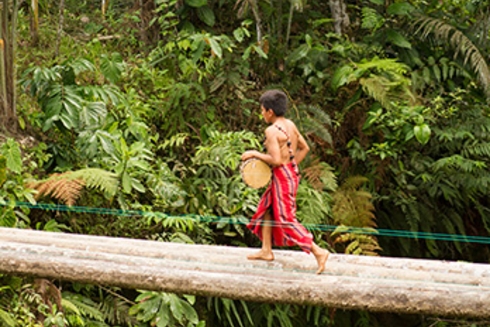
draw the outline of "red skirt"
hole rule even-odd
[[[305,253],[310,253],[312,245],[313,236],[296,218],[296,197],[299,180],[299,172],[296,164],[293,162],[272,168],[272,177],[271,182],[259,202],[257,210],[251,219],[247,227],[262,240],[262,226],[264,223],[264,217],[268,210],[271,210],[272,224],[272,244],[276,246],[291,246],[298,245]]]

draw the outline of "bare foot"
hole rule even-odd
[[[274,260],[274,256],[272,252],[266,252],[262,250],[259,251],[259,252],[247,256],[247,259],[252,260],[259,260],[272,261]]]
[[[330,253],[326,250],[323,250],[321,254],[317,255],[316,258],[318,265],[318,269],[316,272],[316,274],[321,274],[325,269],[325,265]]]

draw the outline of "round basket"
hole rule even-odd
[[[270,166],[263,161],[254,157],[243,162],[240,167],[241,176],[245,184],[253,188],[260,188],[266,186],[270,181],[272,176],[272,172]]]

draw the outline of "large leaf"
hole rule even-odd
[[[110,81],[111,83],[115,83],[119,80],[124,69],[124,63],[121,54],[117,53],[112,53],[110,57],[104,54],[101,57],[101,70],[106,79]]]
[[[22,164],[21,151],[19,145],[13,139],[9,138],[1,147],[0,150],[4,157],[6,161],[6,167],[10,170],[19,174],[22,170]],[[2,168],[0,165],[0,169]]]
[[[222,56],[222,51],[221,47],[217,41],[214,38],[210,37],[205,40],[208,41],[211,48],[211,49],[215,55],[219,58],[223,57]]]
[[[101,102],[91,102],[82,107],[80,111],[80,124],[85,127],[92,127],[101,125],[104,121],[106,116],[107,116],[107,112],[105,104]]]
[[[414,127],[414,133],[416,138],[421,144],[425,144],[429,141],[431,132],[430,127],[426,124],[421,124],[423,125],[418,125]]]
[[[6,180],[6,167],[7,169],[6,162],[6,158],[0,155],[0,187]]]
[[[8,327],[13,327],[17,326],[16,322],[14,318],[12,315],[5,311],[1,309],[0,310],[0,326],[2,326],[4,325]]]
[[[412,47],[410,43],[411,42],[408,42],[406,38],[396,31],[392,29],[390,29],[386,31],[387,40],[395,45],[400,47],[409,49]]]
[[[192,7],[197,8],[202,7],[206,5],[207,5],[207,0],[185,0],[185,4],[186,4]]]
[[[393,15],[402,15],[400,16],[408,15],[414,11],[415,9],[410,3],[406,2],[397,2],[399,3],[394,3],[388,6],[387,11],[388,14]]]
[[[213,10],[208,6],[207,5],[197,8],[197,14],[200,20],[210,27],[214,26],[215,22],[215,16]]]
[[[335,91],[340,87],[349,83],[353,80],[353,77],[352,77],[354,70],[351,66],[348,65],[344,65],[346,66],[341,67],[335,71],[333,76],[332,78],[331,85],[334,90]]]
[[[72,68],[75,75],[78,75],[83,72],[90,71],[95,71],[95,67],[93,63],[90,61],[86,59],[82,58],[78,58],[71,61],[65,65]]]

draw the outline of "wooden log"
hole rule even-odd
[[[303,305],[317,305],[349,309],[403,313],[483,318],[490,316],[490,287],[435,283],[419,281],[403,281],[345,276],[317,275],[310,273],[264,269],[243,270],[235,265],[198,264],[191,261],[131,256],[119,254],[58,248],[48,246],[7,242],[1,241],[0,246],[0,271],[5,273],[20,274],[88,283],[109,285],[131,288],[220,297],[272,303],[291,303]],[[200,247],[196,245],[193,250],[198,251]]]
[[[0,240],[53,246],[58,247],[147,257],[162,257],[170,259],[193,261],[200,263],[211,262],[225,265],[231,263],[245,269],[251,269],[255,267],[270,268],[303,272],[313,272],[316,268],[316,262],[313,257],[298,251],[290,251],[286,250],[276,251],[276,260],[272,263],[261,261],[250,261],[245,259],[248,254],[253,253],[257,249],[203,245],[199,245],[199,250],[195,251],[195,245],[175,243],[156,242],[152,241],[59,233],[55,233],[27,230],[0,228]],[[488,265],[459,262],[381,257],[373,257],[331,254],[325,274],[405,280],[418,280],[435,282],[490,286],[490,270]]]

